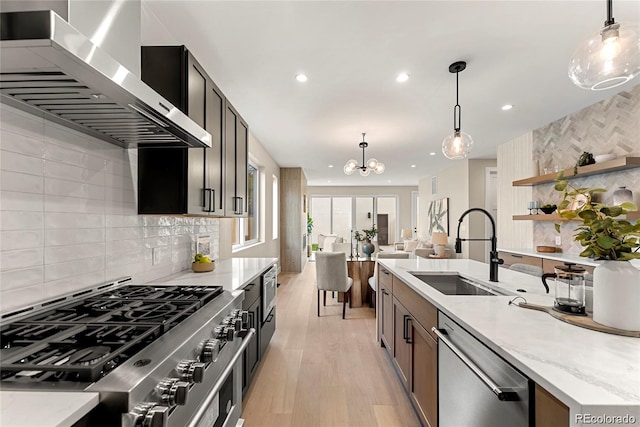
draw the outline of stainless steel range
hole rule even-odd
[[[100,405],[81,422],[93,426],[235,426],[241,412],[242,352],[256,332],[248,327],[247,312],[241,310],[243,293],[223,291],[220,286],[160,285],[130,285],[131,278],[127,278],[87,291],[2,315],[0,361],[1,384],[3,389],[30,390],[81,390],[100,393]]]

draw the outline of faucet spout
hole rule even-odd
[[[462,253],[462,241],[491,241],[491,249],[489,255],[490,276],[489,280],[493,282],[498,282],[498,266],[504,263],[504,261],[498,257],[497,245],[496,228],[495,222],[491,214],[483,208],[470,208],[461,215],[458,221],[457,235],[455,245],[455,253]],[[492,235],[490,239],[460,239],[460,227],[465,216],[474,211],[479,211],[486,215],[490,220],[492,227]]]

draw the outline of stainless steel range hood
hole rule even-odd
[[[47,118],[106,141],[124,147],[211,147],[211,135],[106,53],[53,11],[1,12],[0,37],[0,89],[2,102]]]

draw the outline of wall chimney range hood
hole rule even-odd
[[[210,147],[212,139],[210,134],[157,93],[53,11],[1,12],[0,37],[0,90],[2,102],[49,119],[114,144],[128,148],[163,147]]]

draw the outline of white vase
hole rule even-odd
[[[593,320],[603,325],[630,331],[640,331],[640,269],[635,268],[629,261],[608,261],[596,266],[593,275]]]

